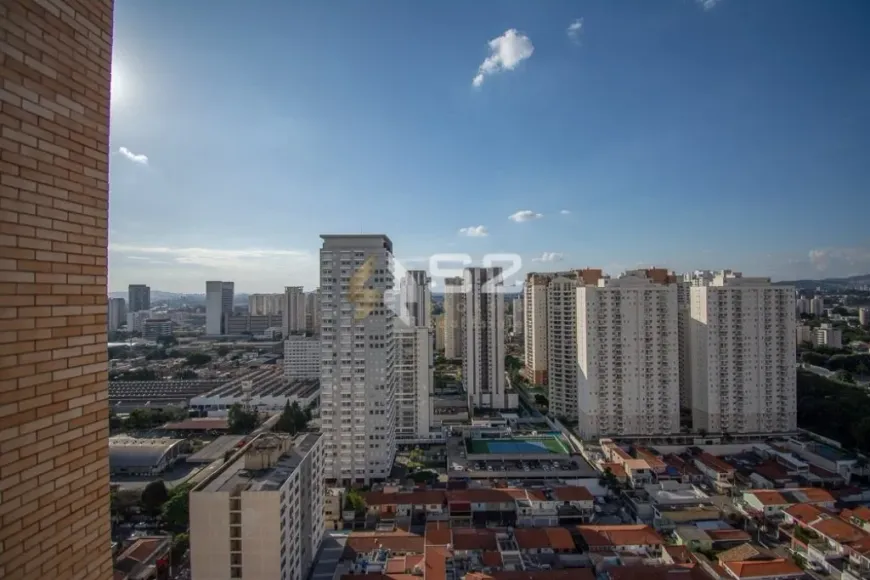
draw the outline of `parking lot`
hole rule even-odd
[[[464,466],[458,463],[451,466],[452,471],[461,471],[465,469],[473,471],[497,472],[510,471],[520,471],[526,473],[530,473],[535,472],[538,476],[540,472],[549,473],[568,472],[576,470],[576,466],[567,458],[550,461],[540,460],[486,460],[467,462]]]

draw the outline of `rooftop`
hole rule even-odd
[[[259,367],[254,371],[233,379],[199,396],[206,398],[240,398],[243,393],[243,385],[247,382],[251,383],[250,395],[252,399],[263,397],[297,397],[304,398],[313,394],[319,387],[319,379],[304,379],[288,380],[283,375],[283,369],[277,366]]]
[[[246,447],[243,453],[227,464],[201,488],[194,490],[200,492],[231,492],[241,489],[245,491],[275,491],[288,479],[321,437],[321,433],[307,433],[300,435],[294,440],[288,436],[268,433],[258,436]],[[252,453],[256,453],[262,449],[271,450],[273,445],[288,445],[292,439],[292,444],[273,462],[269,461],[270,467],[254,470],[246,467],[246,461]]]

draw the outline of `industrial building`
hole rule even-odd
[[[153,477],[162,473],[176,462],[186,449],[186,441],[179,439],[142,439],[126,436],[117,436],[109,438],[109,464],[111,476]]]
[[[314,379],[287,380],[283,375],[281,367],[276,366],[262,368],[223,384],[205,393],[190,399],[190,408],[213,415],[225,414],[234,404],[243,404],[259,411],[274,412],[282,410],[287,402],[292,403],[297,402],[303,408],[307,407],[318,400],[320,389],[320,380]]]

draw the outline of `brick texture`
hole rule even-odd
[[[108,147],[113,0],[0,0],[0,579],[108,579],[112,577],[110,553],[106,320],[108,178]]]

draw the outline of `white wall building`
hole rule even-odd
[[[818,346],[826,346],[832,348],[842,348],[842,330],[834,327],[829,323],[824,323],[814,331],[814,343]]]
[[[769,278],[744,278],[738,273],[721,272],[710,285],[691,287],[691,325],[689,337],[691,353],[691,380],[694,430],[715,433],[773,433],[796,430],[796,372],[794,354],[796,349],[795,298],[794,288],[771,285]]]
[[[664,269],[628,271],[617,279],[601,278],[597,284],[580,286],[577,290],[578,350],[578,404],[580,433],[583,438],[616,435],[646,435],[679,433],[679,400],[677,314],[677,280]]]
[[[398,304],[399,316],[395,319],[396,353],[395,365],[396,383],[396,443],[414,443],[430,440],[431,413],[430,399],[434,389],[434,334],[431,328],[431,280],[427,272],[422,270],[411,270],[399,281]]]
[[[122,325],[126,323],[126,306],[124,298],[109,298],[108,300],[107,327],[110,332],[118,330]]]
[[[135,311],[131,311],[127,313],[127,332],[143,332],[144,328],[144,322],[151,317],[151,310]]]
[[[444,338],[445,358],[449,360],[460,360],[464,355],[464,344],[462,336],[464,329],[464,308],[463,279],[459,277],[445,278],[444,313]]]
[[[822,317],[825,316],[824,298],[820,296],[817,296],[811,299],[811,314],[818,317]]]
[[[284,361],[284,376],[288,379],[319,379],[321,366],[321,345],[319,337],[306,337],[302,335],[291,335],[285,340]]]
[[[465,307],[465,355],[463,361],[463,379],[467,393],[469,408],[508,409],[510,405],[505,386],[505,371],[504,302],[502,270],[499,266],[487,268],[465,268],[464,273]]]
[[[712,282],[716,273],[710,270],[696,270],[678,276],[677,288],[678,298],[678,328],[679,362],[680,402],[681,409],[692,409],[692,392],[690,384],[691,364],[691,355],[689,341],[690,323],[691,319],[690,306],[691,287],[707,285]]]
[[[319,288],[305,295],[305,330],[310,333],[320,335],[320,290]]]
[[[870,326],[870,308],[862,307],[858,309],[859,323],[863,326]]]
[[[130,312],[136,312],[145,310],[149,310],[151,306],[150,287],[143,284],[130,284],[128,287],[128,304]]]
[[[150,318],[142,322],[142,331],[143,338],[150,340],[155,340],[160,337],[167,336],[172,336],[172,330],[173,326],[172,321],[168,318]]]
[[[342,482],[364,482],[386,478],[390,473],[395,455],[395,344],[393,326],[395,315],[384,303],[384,293],[393,288],[393,249],[391,240],[385,235],[324,235],[321,253],[321,388],[321,420],[327,453],[325,478]]]
[[[248,580],[306,580],[317,555],[324,532],[324,438],[318,433],[304,433],[293,440],[288,436],[269,433],[260,435],[195,487],[189,496],[191,576],[193,580],[226,580],[237,578]]]
[[[306,332],[306,297],[302,286],[296,286],[294,287],[285,287],[285,291],[282,298],[282,310],[283,318],[282,331],[286,337],[293,333]]]
[[[248,310],[249,314],[254,316],[275,315],[282,313],[283,303],[283,294],[269,293],[271,294],[250,294],[248,297]]]
[[[219,335],[226,334],[225,317],[233,314],[234,286],[234,282],[214,281],[206,281],[206,335]]]

